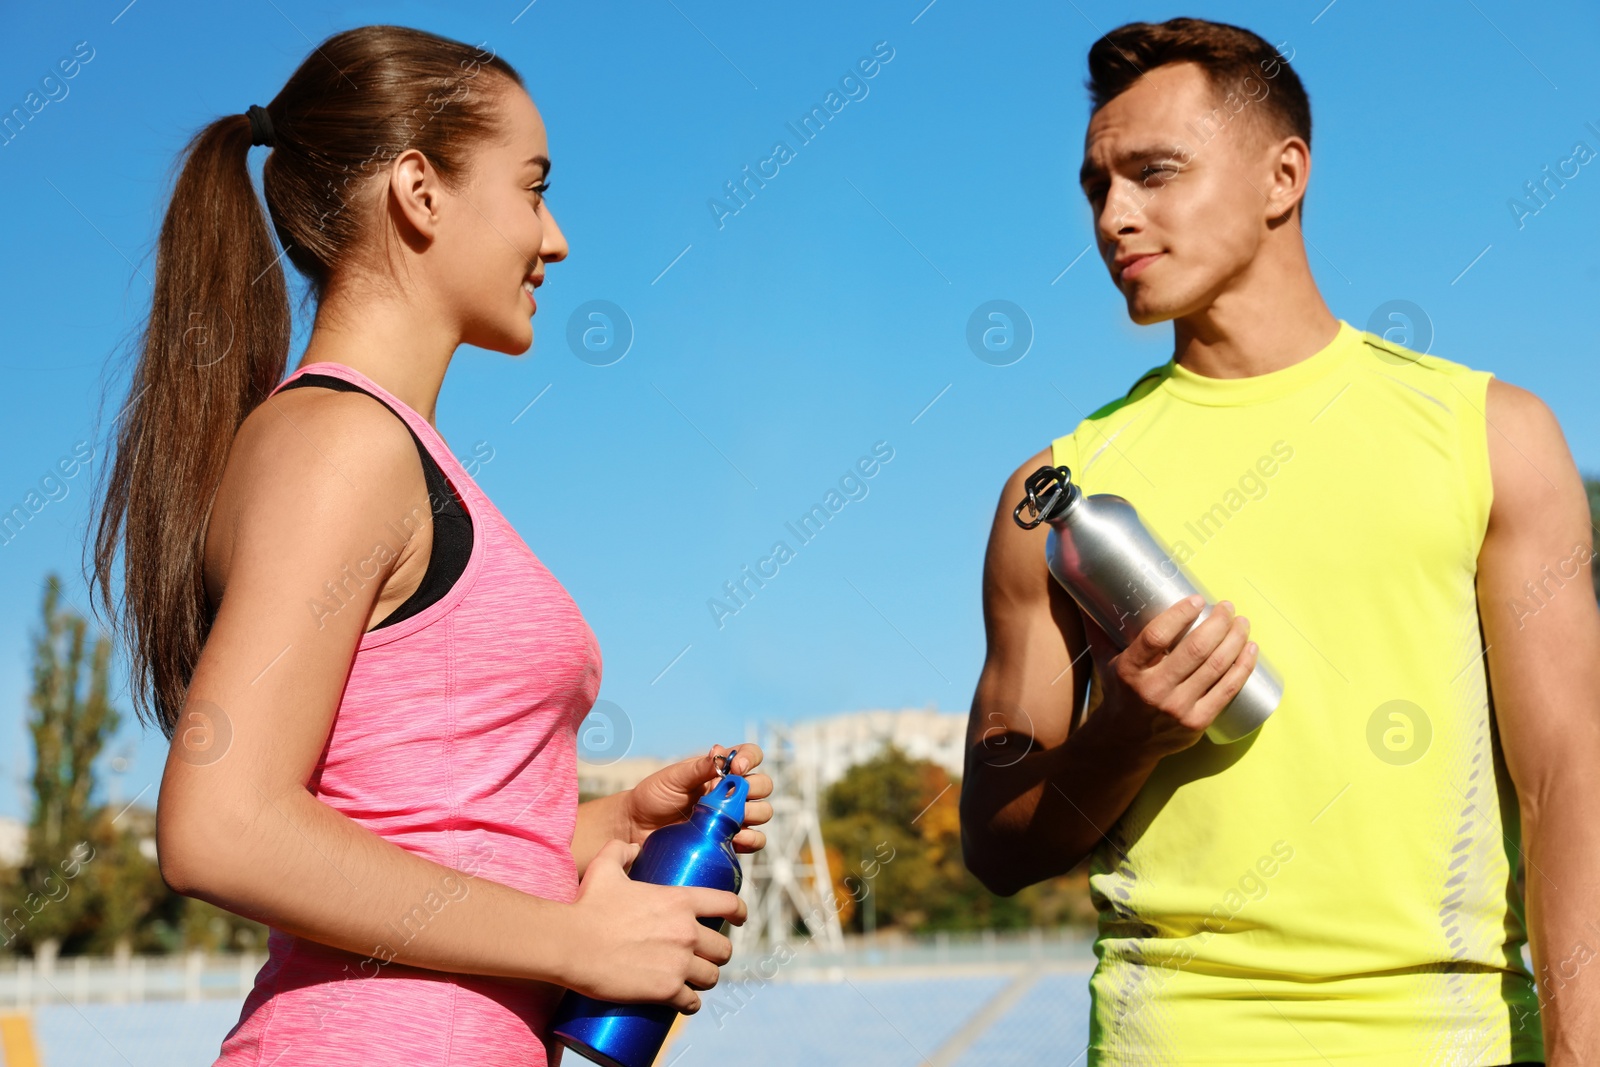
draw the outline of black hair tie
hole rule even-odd
[[[274,145],[274,133],[270,117],[266,109],[257,105],[251,105],[247,110],[246,114],[249,120],[252,138],[251,145],[256,146],[261,145],[270,146]]]

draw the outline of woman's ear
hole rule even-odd
[[[431,241],[436,235],[442,207],[442,188],[438,171],[418,149],[408,149],[395,158],[389,169],[389,194],[398,219],[403,219],[419,236]]]

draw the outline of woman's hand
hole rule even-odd
[[[642,844],[651,832],[663,826],[688,821],[695,803],[708,792],[721,777],[717,758],[732,750],[716,744],[708,754],[669,765],[643,779],[627,794],[623,813],[630,843]],[[770,821],[773,806],[763,799],[771,794],[774,783],[765,773],[748,773],[762,761],[763,753],[755,743],[739,744],[730,771],[747,779],[749,786],[742,829],[731,839],[736,852],[748,853],[764,848],[766,835],[750,827]]]
[[[563,968],[559,983],[600,1000],[625,1003],[665,1003],[688,1015],[699,1011],[703,999],[697,993],[713,988],[732,953],[730,938],[700,921],[704,918],[721,919],[743,926],[748,906],[733,892],[698,887],[662,886],[630,880],[626,868],[637,856],[640,845],[608,841],[588,866],[570,910],[570,919],[561,934]]]

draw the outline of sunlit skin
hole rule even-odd
[[[1053,460],[1048,446],[1016,468],[1001,491],[991,530],[983,584],[988,651],[974,699],[961,804],[964,861],[992,891],[1007,894],[1072,869],[1124,813],[1161,758],[1194,743],[1254,666],[1246,620],[1226,602],[1190,632],[1198,607],[1181,602],[1160,615],[1121,654],[1051,578],[1045,563],[1046,526],[1023,532],[1010,518],[1029,474]],[[1600,611],[1591,595],[1591,562],[1530,618],[1514,610],[1553,561],[1588,559],[1594,536],[1584,485],[1554,414],[1534,393],[1493,377],[1482,402],[1493,499],[1477,561],[1475,581],[1494,719],[1520,807],[1527,868],[1527,919],[1535,974],[1560,994],[1542,998],[1546,1061],[1551,1067],[1588,1063],[1600,1042],[1600,968],[1581,966],[1595,933],[1589,911],[1600,889],[1600,707]],[[1152,69],[1094,114],[1088,127],[1082,176],[1101,256],[1135,324],[1173,323],[1174,359],[1199,375],[1229,379],[1271,373],[1317,354],[1339,329],[1312,277],[1297,209],[1311,171],[1305,141],[1254,119],[1254,101],[1202,145],[1194,130],[1220,101],[1199,66],[1181,62]],[[1102,705],[1086,716],[1084,676],[1092,671],[1104,684]]]
[[[404,281],[382,286],[355,281],[331,290],[301,363],[332,361],[356,367],[433,420],[434,402],[452,353],[463,344],[517,356],[532,345],[536,298],[523,285],[542,286],[547,264],[564,261],[570,249],[544,197],[551,165],[545,124],[527,92],[497,80],[494,84],[504,136],[479,146],[462,187],[453,190],[423,153],[412,149],[398,156],[389,169],[386,186],[377,182],[367,195],[380,202],[400,242],[373,242],[389,248],[391,277]],[[585,805],[574,844],[580,867],[610,838],[642,842],[651,829],[682,820],[695,801],[685,793],[690,781],[705,781],[696,798],[709,788],[712,756],[727,751],[719,745],[693,765],[647,779],[635,790]],[[757,773],[752,780],[747,822],[760,823],[770,817],[770,778]],[[419,571],[413,583],[405,574],[381,595],[378,617],[405,599],[422,579]],[[765,843],[762,831],[745,828],[733,839],[736,850],[753,852]],[[759,747],[750,744],[735,762],[743,770],[760,761]],[[427,552],[412,552],[407,566],[426,570]],[[428,389],[409,398],[402,388]]]
[[[1081,186],[1093,213],[1097,248],[1135,323],[1146,325],[1172,320],[1176,358],[1196,373],[1225,378],[1267,373],[1312,355],[1332,340],[1338,324],[1319,294],[1308,263],[1295,207],[1306,192],[1311,157],[1304,139],[1277,131],[1258,99],[1240,94],[1246,105],[1202,144],[1196,134],[1223,99],[1197,64],[1179,63],[1156,67],[1096,112],[1087,128]],[[1262,78],[1255,93],[1270,92],[1270,82]]]
[[[427,895],[450,871],[357,824],[307,789],[326,747],[360,641],[419,587],[432,552],[432,508],[415,444],[404,422],[361,393],[309,388],[279,392],[252,411],[234,437],[204,531],[204,585],[215,615],[189,686],[192,705],[215,709],[230,738],[223,758],[194,762],[181,742],[170,750],[160,791],[157,834],[162,874],[172,888],[303,938],[366,955],[389,937],[385,923]],[[433,423],[439,389],[454,354],[463,343],[516,356],[529,350],[536,305],[522,284],[539,284],[569,248],[542,195],[550,164],[544,124],[524,89],[495,80],[500,135],[470,147],[468,166],[452,188],[420,150],[403,151],[380,173],[351,190],[350,208],[371,223],[355,255],[330,280],[301,363],[336,362],[356,369]],[[625,870],[655,829],[684,820],[716,777],[724,746],[708,746],[704,754],[668,765],[629,790],[579,805],[570,849],[581,882],[571,902],[537,897],[482,877],[392,957],[399,964],[568,987],[611,1001],[666,1003],[693,1013],[731,955],[731,940],[699,918],[744,922],[747,905],[732,892],[634,882]],[[759,745],[741,744],[731,767],[750,781],[744,824],[732,841],[740,853],[762,848],[772,789]],[[330,577],[388,542],[396,516],[421,516],[420,528],[343,595],[340,610],[321,617],[306,609]]]
[[[368,253],[329,286],[301,364],[329,360],[349,365],[379,382],[433,422],[436,397],[453,353],[464,344],[516,356],[532,345],[535,302],[522,288],[525,279],[542,286],[547,265],[566,259],[569,246],[543,195],[550,169],[548,139],[542,118],[525,90],[495,81],[503,135],[478,147],[460,188],[451,188],[424,154],[414,149],[399,154],[382,176],[356,195],[365,199],[374,227],[389,228],[391,240],[367,242]]]

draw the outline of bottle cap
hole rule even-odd
[[[741,826],[744,819],[744,809],[749,787],[748,781],[742,776],[729,773],[717,782],[708,793],[697,802],[697,806],[703,806],[728,817]]]
[[[1063,466],[1044,466],[1035,471],[1025,482],[1026,497],[1013,510],[1013,519],[1021,528],[1030,530],[1045,522],[1054,522],[1073,507],[1082,493],[1072,481],[1070,468]],[[1031,513],[1031,519],[1024,519],[1022,513],[1025,508]]]

